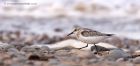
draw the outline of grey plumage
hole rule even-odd
[[[76,39],[85,43],[87,43],[87,46],[81,48],[84,48],[88,46],[88,44],[94,44],[97,51],[98,53],[98,49],[95,44],[96,44],[102,41],[107,38],[108,38],[114,34],[109,34],[98,32],[98,31],[86,28],[84,28],[78,27],[73,30],[75,31],[72,31],[69,35],[68,33],[68,37],[70,35],[74,35],[74,37],[78,38]],[[81,49],[80,47],[79,49]]]
[[[86,37],[88,37],[91,36],[89,37],[94,36],[112,36],[114,34],[107,34],[96,31],[92,30],[84,30],[86,31],[82,31],[81,34]]]

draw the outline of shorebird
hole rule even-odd
[[[99,32],[95,30],[90,29],[88,28],[76,27],[72,32],[67,35],[68,36],[72,36],[76,38],[78,40],[83,42],[87,44],[86,46],[79,48],[77,49],[80,49],[88,47],[88,44],[93,44],[95,47],[97,53],[98,53],[98,49],[96,45],[98,43],[104,40],[105,39],[106,39],[112,36],[113,35],[115,34],[108,34]],[[91,51],[93,51],[92,48]]]

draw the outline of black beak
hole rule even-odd
[[[74,33],[72,32],[67,35],[68,36],[69,36]]]

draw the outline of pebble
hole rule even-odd
[[[137,57],[133,59],[133,62],[136,64],[140,64],[140,57]]]
[[[11,45],[6,43],[0,43],[0,51],[5,52],[9,49],[12,48],[13,48],[15,47]]]
[[[105,56],[106,59],[110,60],[115,61],[120,58],[125,58],[131,55],[129,55],[129,54],[120,49],[113,49],[115,50],[111,50],[108,55]]]
[[[48,61],[48,65],[52,65],[52,66],[60,64],[60,61],[56,59],[51,59]]]

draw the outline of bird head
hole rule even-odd
[[[75,35],[79,33],[81,30],[82,32],[82,27],[79,26],[75,26],[74,30],[70,33],[66,36],[68,36]]]

